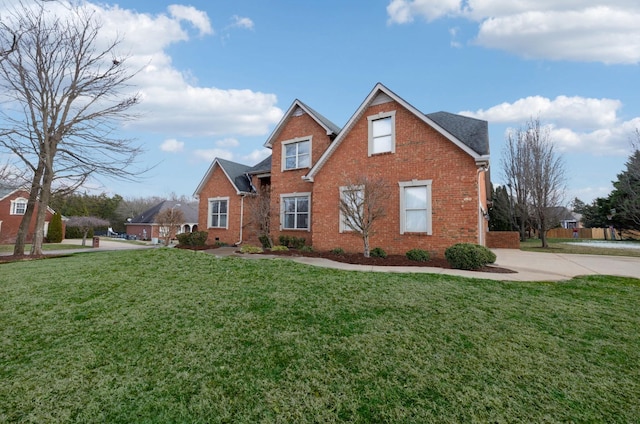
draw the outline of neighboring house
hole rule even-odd
[[[198,230],[198,217],[197,204],[192,202],[190,203],[184,203],[177,201],[172,201],[166,200],[157,204],[135,217],[125,224],[126,228],[126,234],[141,240],[152,240],[156,241],[164,236],[163,232],[164,230],[157,221],[157,217],[160,212],[166,209],[180,210],[184,216],[184,222],[182,222],[176,234],[193,232]]]
[[[557,221],[557,225],[565,229],[582,228],[581,219],[582,215],[574,212],[565,207],[550,207],[549,210],[551,219]]]
[[[341,192],[347,182],[365,176],[384,179],[390,192],[385,216],[375,223],[376,234],[371,238],[371,247],[380,247],[389,253],[402,254],[414,247],[442,254],[447,247],[459,242],[485,243],[487,204],[490,197],[488,122],[440,111],[425,115],[383,85],[378,83],[342,129],[299,100],[295,100],[267,140],[264,146],[272,150],[271,157],[252,167],[217,158],[213,162],[195,191],[199,201],[200,228],[209,231],[209,239],[228,243],[257,242],[256,221],[252,214],[260,187],[270,186],[271,238],[277,242],[279,235],[302,237],[317,250],[328,250],[339,247],[350,252],[362,252],[362,239],[344,227],[339,208]]]
[[[15,243],[17,236],[19,227],[26,211],[29,195],[29,191],[24,189],[10,189],[0,188],[0,244],[11,244]],[[37,210],[33,213],[26,240],[28,243],[32,241],[34,235]],[[55,212],[51,208],[47,208],[45,220],[44,233],[46,238],[49,223],[52,217]]]

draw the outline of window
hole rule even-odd
[[[24,215],[26,212],[27,204],[27,200],[23,198],[16,198],[15,200],[11,201],[11,215]]]
[[[283,147],[282,170],[289,170],[303,168],[309,168],[311,163],[311,138],[305,138],[303,139],[296,139],[284,142],[283,143]]]
[[[283,229],[303,229],[308,230],[310,226],[310,193],[303,193],[305,194],[287,195],[283,195],[281,198],[281,220]]]
[[[400,233],[421,233],[432,234],[431,188],[432,180],[414,180],[410,182],[400,182]]]
[[[358,215],[362,216],[363,211],[364,195],[363,187],[353,186],[348,187],[340,187],[340,194],[341,200],[345,202],[349,205],[349,209],[354,212],[357,210],[359,211]],[[353,231],[353,227],[359,228],[358,227],[362,220],[354,220],[353,217],[346,216],[340,209],[340,225],[339,232],[344,232]],[[347,221],[351,221],[355,225],[349,226]]]
[[[395,152],[395,111],[393,111],[368,117],[369,129],[369,156],[382,153],[391,152]]]
[[[228,198],[213,198],[209,200],[209,228],[228,228]]]

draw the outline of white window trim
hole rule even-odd
[[[28,200],[24,198],[20,197],[13,200],[11,200],[11,204],[10,215],[23,215],[27,212],[26,211]],[[20,203],[24,203],[25,207],[25,212],[21,213],[17,213],[17,204],[19,204]]]
[[[229,197],[214,197],[212,198],[208,198],[207,202],[208,206],[207,223],[207,228],[214,229],[229,229],[230,213],[230,206]],[[227,209],[226,216],[227,214],[226,225],[223,227],[219,226],[213,227],[211,217],[212,216],[211,203],[212,201],[227,201]]]
[[[399,182],[400,190],[400,234],[423,234],[432,235],[432,215],[433,211],[432,204],[432,180],[414,180],[406,182]],[[426,212],[427,216],[427,232],[414,232],[406,231],[405,227],[406,225],[405,196],[405,188],[410,187],[419,187],[422,186],[426,186],[427,190],[427,208]]]
[[[312,162],[312,136],[307,136],[303,137],[298,137],[290,140],[282,141],[281,146],[281,172],[300,169],[304,169],[311,168]],[[303,167],[290,168],[286,168],[286,145],[299,143],[309,141],[309,166]]]
[[[381,112],[375,115],[369,116],[367,117],[368,121],[368,156],[387,153],[395,153],[396,139],[395,123],[395,119],[396,111],[391,111],[389,112]],[[373,145],[374,141],[373,134],[373,121],[386,118],[391,117],[391,152],[385,152],[373,153]]]
[[[298,193],[289,193],[280,195],[280,230],[293,231],[304,231],[311,232],[311,215],[312,211],[311,204],[311,192],[302,192]],[[308,228],[285,228],[284,224],[285,220],[284,200],[287,198],[294,198],[297,197],[307,197],[309,202],[308,223]]]
[[[346,220],[344,215],[342,211],[339,206],[339,232],[342,233],[348,232],[351,233],[355,231],[346,224]],[[343,193],[351,188],[356,190],[363,191],[365,186],[361,185],[359,186],[351,187],[347,186],[343,186],[339,187],[340,197],[340,202],[343,198]]]

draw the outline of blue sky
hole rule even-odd
[[[143,68],[134,81],[144,100],[137,110],[141,117],[122,128],[123,134],[137,138],[146,151],[141,160],[143,165],[156,166],[135,184],[103,180],[91,182],[90,189],[126,197],[192,195],[214,156],[253,165],[270,153],[262,145],[291,103],[298,98],[342,127],[378,81],[426,114],[442,110],[489,121],[493,184],[502,183],[501,159],[506,130],[524,125],[529,118],[539,116],[542,123],[550,126],[551,136],[565,161],[568,179],[566,203],[577,197],[587,202],[608,194],[631,152],[630,137],[640,125],[639,71],[640,51],[640,4],[635,0],[374,0],[364,2],[340,1],[191,0],[187,2],[155,0],[91,1],[103,21],[106,34],[121,34],[130,65]]]

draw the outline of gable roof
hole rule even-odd
[[[256,174],[271,173],[272,157],[270,154],[268,157],[263,160],[259,163],[252,167],[246,172],[249,174]]]
[[[376,85],[340,132],[335,139],[309,171],[303,178],[307,181],[311,181],[341,143],[351,129],[369,107],[377,101],[393,100],[413,114],[425,123],[433,128],[476,160],[477,164],[487,164],[489,159],[489,150],[488,127],[487,122],[445,112],[439,112],[428,115],[424,114],[382,84],[378,82]]]
[[[220,167],[238,194],[249,193],[252,191],[250,183],[245,174],[252,168],[249,166],[223,159],[219,158],[215,158],[194,193],[197,197],[213,173],[216,167]]]
[[[155,218],[162,210],[167,209],[174,208],[181,211],[183,214],[185,223],[198,223],[198,213],[196,204],[192,203],[185,203],[177,201],[165,200],[153,206],[132,219],[128,224],[151,224],[155,223]]]
[[[328,136],[336,136],[340,131],[340,127],[339,127],[322,115],[299,100],[297,98],[289,108],[264,144],[265,147],[272,148],[273,144],[289,119],[296,114],[299,113],[299,109],[308,114],[313,119],[323,128],[324,128]]]
[[[441,111],[439,112],[427,114],[426,116],[476,152],[481,155],[489,155],[488,121],[486,121],[446,112]]]

